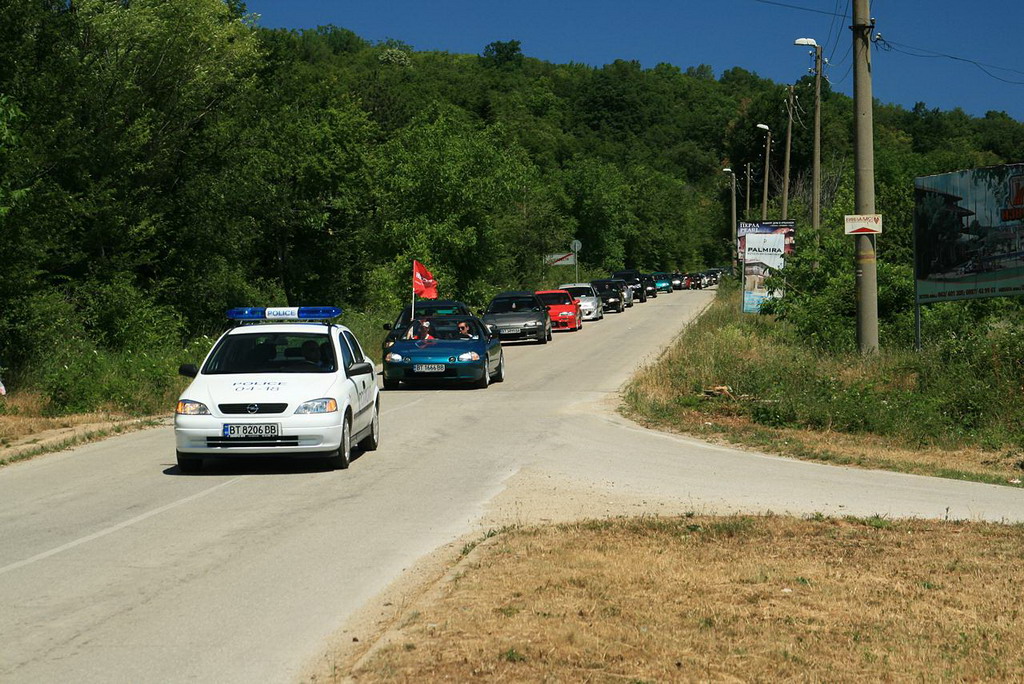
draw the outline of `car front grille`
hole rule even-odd
[[[299,445],[299,436],[283,436],[274,437],[248,437],[242,438],[212,437],[206,437],[206,447],[236,448],[241,447],[290,447]]]
[[[218,408],[221,413],[227,415],[247,415],[270,414],[279,414],[284,412],[287,407],[287,403],[266,403],[251,402],[247,403],[218,404]],[[249,409],[255,406],[255,410]]]

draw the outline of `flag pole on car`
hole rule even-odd
[[[415,302],[417,293],[422,298],[433,299],[437,299],[438,295],[437,290],[437,282],[431,272],[417,260],[413,260],[413,269],[412,280],[413,292],[410,316],[410,322],[415,318]]]

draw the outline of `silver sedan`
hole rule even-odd
[[[590,283],[565,283],[560,285],[556,289],[567,290],[572,296],[572,297],[579,300],[581,308],[583,320],[601,320],[604,316],[602,302],[597,292]]]

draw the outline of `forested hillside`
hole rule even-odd
[[[397,42],[372,43],[336,26],[303,31],[265,30],[247,21],[242,3],[218,0],[29,0],[0,3],[0,274],[0,361],[7,379],[46,392],[60,411],[108,402],[131,406],[139,386],[164,384],[184,346],[221,326],[223,309],[236,305],[332,304],[390,315],[409,294],[410,262],[415,257],[434,270],[444,296],[481,304],[497,290],[546,282],[542,257],[581,239],[583,267],[594,272],[624,267],[689,269],[726,263],[729,256],[729,195],[724,167],[762,169],[763,141],[756,123],[786,129],[785,87],[737,67],[716,75],[707,65],[668,65],[645,69],[628,57],[599,68],[531,59],[514,40],[481,45],[479,55],[423,52]],[[877,201],[887,232],[879,242],[883,332],[899,345],[910,302],[912,177],[1024,159],[1024,124],[994,111],[985,116],[879,104],[875,113]],[[815,272],[795,264],[784,311],[814,342],[842,346],[852,335],[852,243],[840,235],[843,214],[852,211],[852,102],[825,87],[823,98],[823,255],[811,255],[804,240],[801,260],[819,259],[828,266]],[[807,226],[812,130],[806,113],[794,128],[790,216]],[[772,156],[770,217],[777,217],[782,163],[781,146]],[[803,103],[812,102],[811,79],[796,84]],[[760,174],[752,180],[755,212],[760,208]],[[973,317],[967,305],[942,319]]]

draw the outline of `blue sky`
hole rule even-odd
[[[834,89],[852,95],[850,0],[446,0],[246,0],[249,11],[260,15],[259,24],[266,27],[307,28],[330,24],[346,28],[373,42],[389,38],[405,41],[416,49],[478,54],[494,40],[520,40],[523,54],[556,63],[576,62],[599,66],[618,59],[637,60],[646,68],[665,61],[683,68],[708,63],[717,75],[736,65],[780,83],[793,83],[813,65],[806,48],[793,46],[795,38],[810,37],[825,47],[826,73]],[[911,107],[918,101],[946,111],[958,107],[977,117],[990,110],[1004,111],[1024,123],[1024,56],[1020,34],[1024,21],[1024,0],[874,0],[870,9],[882,38],[873,50],[873,90],[876,100]]]

